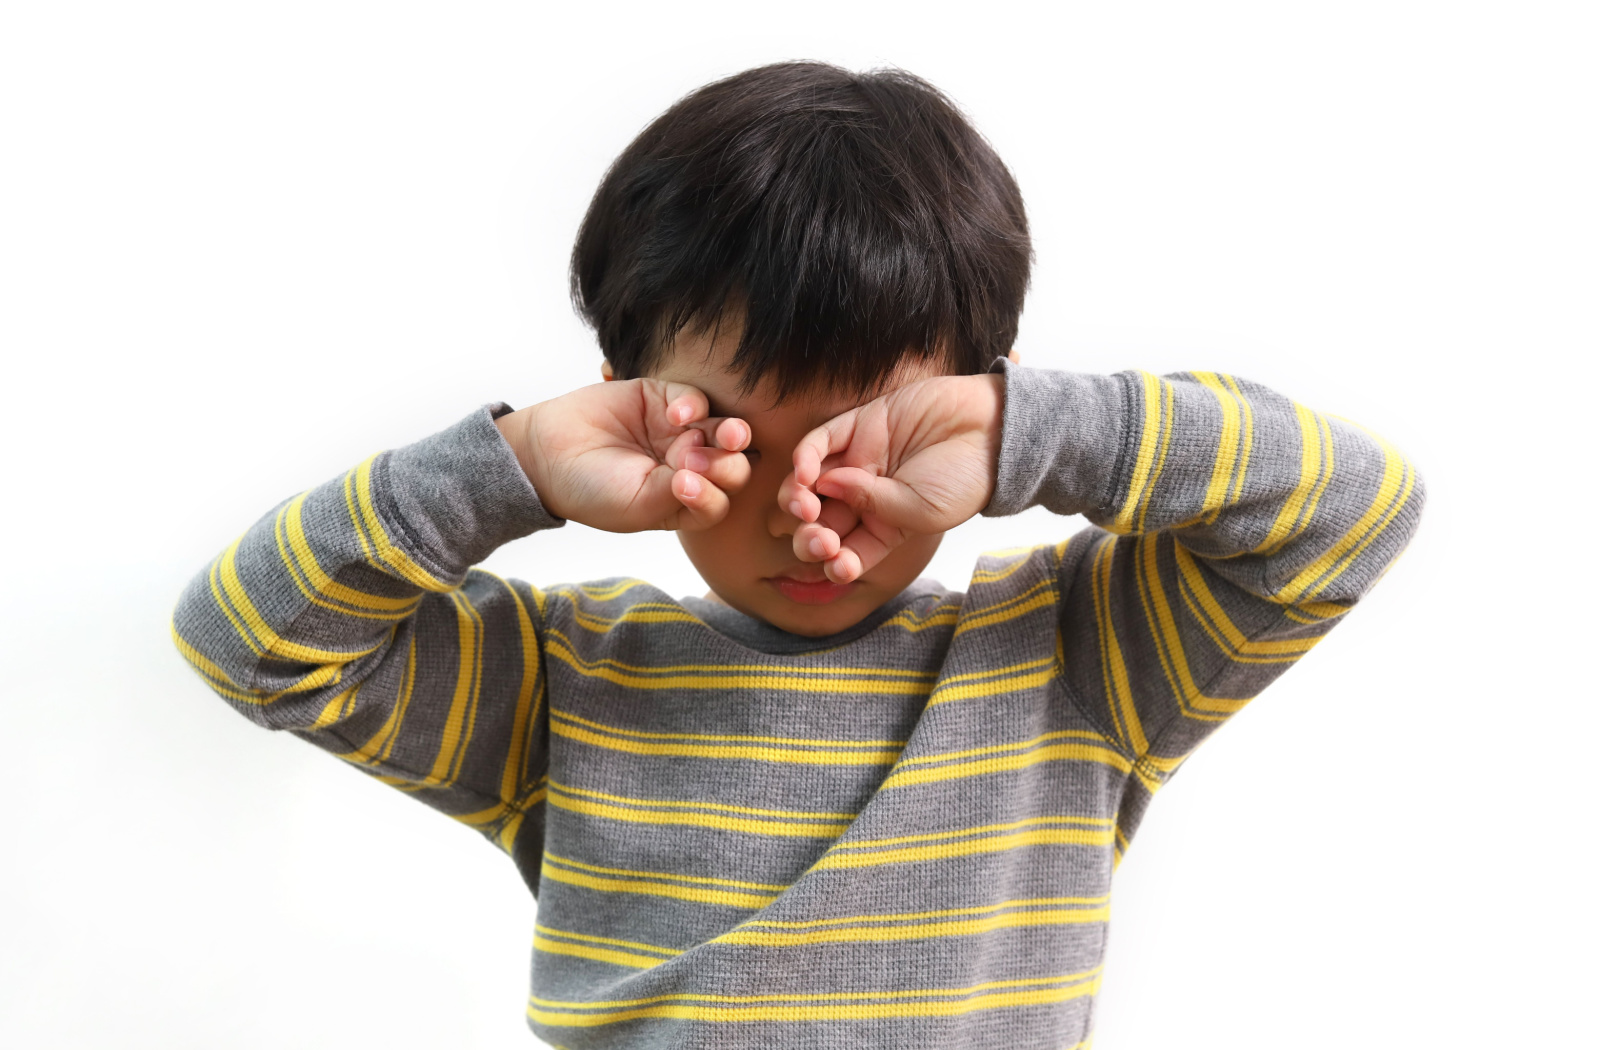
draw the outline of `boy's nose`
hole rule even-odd
[[[822,509],[817,522],[834,531],[841,539],[850,534],[859,522],[859,517],[849,505],[840,500],[825,498],[822,502]],[[799,519],[782,508],[775,501],[768,512],[767,521],[768,532],[775,538],[793,537],[802,523]]]
[[[800,524],[800,520],[782,508],[774,497],[767,518],[767,525],[770,535],[777,538],[793,535]]]

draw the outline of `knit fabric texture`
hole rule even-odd
[[[509,855],[538,902],[527,1022],[554,1047],[1072,1048],[1090,1039],[1113,874],[1152,797],[1200,742],[1330,631],[1403,549],[1417,525],[1424,493],[1414,467],[1384,440],[1241,379],[1216,373],[1084,375],[996,364],[1007,380],[1001,452],[990,516],[1039,505],[1095,523],[1067,540],[983,556],[962,593],[922,579],[859,625],[831,638],[799,638],[704,599],[676,599],[635,578],[540,589],[471,567],[504,542],[562,523],[547,512],[492,421],[506,406],[488,406],[435,436],[377,456],[277,507],[223,552],[184,592],[173,621],[177,647],[212,688],[258,725],[289,731],[476,830]]]

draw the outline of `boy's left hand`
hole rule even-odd
[[[823,562],[827,578],[840,583],[856,580],[912,534],[940,533],[959,525],[983,509],[991,500],[998,461],[1005,379],[1000,374],[937,377],[912,383],[836,417],[802,437],[793,454],[794,469],[778,491],[778,503],[803,522],[796,534],[796,551],[808,549],[813,538],[823,538],[827,549],[839,551]],[[818,520],[823,514],[822,497],[840,500],[854,510],[855,526],[842,537]]]

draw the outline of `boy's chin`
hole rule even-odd
[[[816,596],[801,594],[791,597],[785,596],[781,587],[764,580],[758,586],[757,593],[733,595],[715,592],[708,596],[784,631],[804,637],[825,637],[851,628],[873,613],[882,603],[882,598],[875,595],[876,589],[859,587],[833,601],[815,602]]]

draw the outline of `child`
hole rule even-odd
[[[228,548],[184,593],[173,624],[178,647],[211,686],[261,726],[291,731],[478,830],[510,855],[539,904],[527,1018],[541,1038],[562,1047],[1086,1047],[1103,953],[1111,875],[1153,794],[1201,741],[1335,625],[1407,544],[1424,502],[1415,469],[1383,440],[1245,381],[1216,373],[1083,375],[1022,368],[1010,356],[1031,256],[1021,196],[1000,160],[942,95],[911,76],[792,62],[750,71],[695,91],[648,127],[606,174],[581,228],[573,260],[574,300],[599,334],[607,380],[516,412],[498,404],[283,503]],[[541,590],[470,568],[501,544],[570,519],[613,532],[674,528],[712,593],[679,601],[634,578]],[[964,594],[919,577],[945,532],[975,514],[1010,515],[1036,504],[1097,523],[1067,541],[982,557]]]

